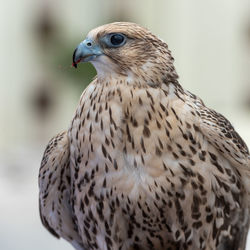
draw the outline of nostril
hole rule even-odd
[[[90,47],[91,46],[92,46],[91,42],[88,42],[86,45]]]

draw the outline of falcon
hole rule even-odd
[[[77,67],[79,62],[91,62],[97,70],[97,76],[83,92],[69,128],[51,139],[44,153],[39,173],[39,205],[42,224],[55,236],[64,238],[79,250],[171,250],[183,249],[194,250],[202,249],[235,250],[244,250],[249,226],[250,190],[250,158],[247,146],[225,117],[206,106],[201,99],[183,88],[179,83],[172,56],[167,44],[146,29],[134,23],[117,22],[98,27],[91,31],[75,50],[73,56],[73,66]]]

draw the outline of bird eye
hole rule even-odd
[[[117,48],[123,46],[126,42],[127,38],[124,34],[118,33],[111,33],[106,35],[102,37],[101,36],[100,42],[105,46],[103,47],[112,48]]]
[[[125,41],[125,39],[124,35],[120,34],[112,34],[110,37],[110,43],[114,46],[116,47],[117,46],[123,45]]]

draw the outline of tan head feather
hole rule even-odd
[[[177,81],[178,77],[173,64],[174,59],[173,59],[166,43],[159,39],[148,30],[134,23],[124,22],[114,22],[116,23],[107,24],[96,28],[90,31],[87,37],[93,40],[103,48],[104,55],[92,62],[97,69],[102,77],[106,75],[118,74],[124,76],[140,79],[146,83],[153,85],[161,85],[161,83],[173,82],[174,83]],[[113,33],[122,33],[126,38],[126,42],[123,46],[115,48],[104,47],[100,40],[105,36]]]

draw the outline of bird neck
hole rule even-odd
[[[107,72],[104,74],[97,74],[97,81],[102,83],[105,82],[116,83],[121,82],[126,84],[127,85],[135,86],[140,87],[151,87],[155,88],[164,86],[164,85],[168,86],[170,84],[174,85],[179,88],[182,88],[178,82],[178,76],[175,70],[175,69],[164,71],[149,69],[145,71],[141,69],[134,69],[130,71],[117,73],[118,72]]]

